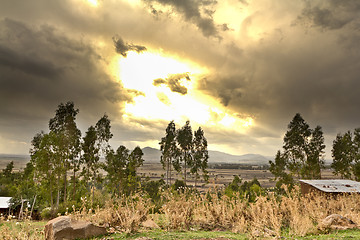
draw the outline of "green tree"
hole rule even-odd
[[[79,169],[80,163],[80,159],[79,155],[81,150],[80,146],[81,132],[77,127],[75,120],[76,120],[76,116],[80,111],[74,107],[74,102],[69,101],[65,104],[61,103],[58,107],[54,117],[50,119],[49,123],[49,127],[50,131],[58,135],[58,156],[63,167],[64,194],[64,203],[67,198],[67,174],[68,170],[73,169],[73,183],[74,187],[73,194],[73,198],[75,195],[76,173]]]
[[[97,136],[95,128],[96,127],[90,126],[83,139],[82,146],[82,152],[83,150],[82,159],[84,163],[82,174],[84,178],[86,185],[90,187],[90,191],[94,191],[95,183],[95,179],[97,175],[99,167],[99,150],[96,143],[97,137]]]
[[[11,162],[7,164],[5,169],[3,169],[3,176],[10,182],[14,180],[14,176],[13,171],[14,167],[14,163],[12,160]]]
[[[199,172],[202,171],[204,180],[207,181],[208,179],[208,171],[207,171],[209,155],[208,154],[207,145],[208,147],[207,141],[204,135],[204,131],[203,131],[200,126],[197,131],[194,132],[193,148],[192,149],[193,160],[190,167],[191,167],[189,172],[195,175],[195,189],[196,187],[197,181],[199,178]]]
[[[113,134],[111,132],[111,126],[110,121],[107,115],[105,113],[104,116],[101,118],[99,120],[96,124],[95,126],[97,137],[97,146],[99,150],[100,155],[103,157],[105,157],[107,153],[110,149],[109,141],[113,136]]]
[[[356,128],[354,131],[353,147],[354,155],[354,162],[352,168],[353,173],[356,181],[360,181],[360,128]]]
[[[99,171],[101,167],[100,158],[106,156],[110,149],[109,141],[113,136],[110,130],[111,126],[107,115],[106,114],[101,118],[99,120],[95,126],[90,126],[83,140],[82,146],[83,154],[82,158],[84,163],[82,174],[87,185],[90,181],[90,187],[92,194],[92,201],[94,198],[94,194],[96,183],[100,181]]]
[[[323,169],[325,164],[324,159],[324,151],[325,147],[323,134],[322,130],[320,126],[317,126],[314,130],[310,131],[312,132],[311,138],[308,144],[307,149],[306,155],[307,155],[306,163],[304,167],[304,171],[302,175],[306,178],[313,179],[320,179],[321,177],[321,169]]]
[[[273,161],[269,161],[270,166],[269,171],[275,176],[275,180],[277,180],[276,187],[277,191],[281,191],[281,187],[283,184],[287,185],[290,189],[293,187],[294,183],[293,176],[292,178],[291,174],[287,173],[287,159],[282,155],[280,151],[278,151],[275,157],[274,163]]]
[[[59,140],[58,136],[53,132],[48,133],[50,134],[45,134],[42,132],[35,135],[32,141],[32,147],[30,151],[31,163],[34,167],[35,173],[35,177],[40,184],[42,188],[46,188],[47,190],[45,198],[50,204],[52,211],[54,210],[54,199],[53,195],[56,186],[57,197],[56,202],[56,209],[59,205],[60,195],[60,186],[61,188],[60,180],[63,171],[63,167],[58,154]],[[50,197],[50,199],[47,198]]]
[[[193,161],[191,151],[192,151],[193,143],[193,135],[191,125],[190,126],[190,121],[187,121],[186,123],[181,129],[177,130],[177,137],[176,137],[178,144],[180,148],[180,158],[182,163],[183,161],[184,169],[184,180],[186,186],[187,174],[187,166],[191,166]]]
[[[108,153],[105,159],[105,162],[104,169],[107,173],[107,176],[106,176],[109,189],[115,195],[121,196],[121,195],[123,191],[124,182],[126,181],[126,177],[125,170],[129,156],[129,151],[126,147],[121,145],[118,148],[115,153],[112,149],[108,152]]]
[[[317,126],[313,131],[298,112],[297,113],[289,124],[288,129],[284,136],[283,153],[279,151],[276,155],[274,162],[270,160],[270,170],[278,181],[277,184],[278,189],[282,184],[286,184],[292,187],[293,183],[293,176],[295,176],[307,179],[321,178],[321,171],[324,167],[324,149],[325,149],[323,133],[321,127]]]
[[[331,167],[333,169],[333,173],[336,175],[340,175],[341,177],[342,178],[351,179],[351,166],[354,159],[354,151],[352,137],[352,133],[349,131],[344,134],[338,134],[333,142],[332,154],[333,160]]]
[[[295,174],[299,177],[305,174],[303,170],[306,163],[306,156],[308,145],[308,140],[311,135],[311,130],[308,124],[304,120],[298,112],[288,126],[288,130],[284,137],[284,143],[283,147],[284,151],[284,155],[287,160],[287,166],[291,172]]]
[[[136,191],[140,186],[140,179],[137,175],[137,169],[141,166],[142,166],[144,161],[143,156],[144,155],[140,147],[136,146],[134,149],[130,154],[127,162],[125,171],[127,179],[127,193],[129,194]]]
[[[120,196],[123,193],[130,194],[136,191],[140,186],[140,179],[137,175],[137,169],[142,166],[144,161],[143,157],[143,153],[140,147],[135,147],[133,151],[130,154],[128,149],[124,146],[119,146],[116,152],[109,150],[105,160],[104,170],[108,173],[107,176],[107,181],[109,189],[115,194]]]
[[[160,146],[161,153],[162,153],[160,161],[164,169],[166,168],[166,184],[171,185],[171,174],[172,168],[171,168],[174,163],[176,164],[176,159],[178,154],[178,150],[176,142],[176,129],[174,121],[171,121],[168,125],[166,129],[166,136],[161,139]],[[178,167],[176,166],[176,170]]]

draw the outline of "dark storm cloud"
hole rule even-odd
[[[287,125],[298,111],[311,126],[321,125],[328,136],[335,136],[337,132],[342,132],[359,127],[360,112],[358,108],[360,101],[360,96],[357,91],[360,87],[360,47],[359,43],[360,35],[359,29],[360,15],[355,13],[360,5],[360,1],[311,1],[311,22],[318,28],[304,30],[303,25],[298,24],[292,25],[297,16],[304,13],[304,8],[301,4],[293,16],[285,25],[270,27],[260,40],[254,40],[245,46],[237,45],[243,51],[236,56],[230,48],[226,49],[225,57],[227,61],[219,62],[216,73],[205,76],[198,84],[198,88],[207,94],[218,98],[221,103],[234,111],[254,118],[255,125],[249,132],[253,137],[255,128],[257,137],[261,138],[261,132],[270,138],[281,138],[281,133],[285,133]],[[257,21],[261,22],[272,21],[261,14],[252,16],[252,23],[249,27],[256,26]],[[327,11],[330,13],[328,19],[319,17]],[[266,128],[274,131],[265,134]],[[321,13],[317,12],[316,8],[326,11]],[[326,140],[331,143],[332,139],[330,137]],[[281,35],[281,41],[279,41],[279,31]],[[280,22],[281,18],[275,20]],[[307,5],[305,9],[310,9]]]
[[[304,24],[318,27],[331,30],[339,29],[355,21],[358,15],[360,8],[360,2],[357,0],[350,0],[346,1],[338,0],[329,0],[324,5],[324,2],[312,1],[307,2],[305,7],[295,23],[300,23]],[[359,22],[356,23],[359,24]]]
[[[145,46],[137,45],[136,45],[129,43],[124,42],[122,38],[117,36],[118,37],[113,37],[113,40],[115,47],[116,52],[120,54],[124,57],[126,57],[128,51],[135,51],[139,53],[147,50]]]
[[[153,80],[153,85],[156,86],[163,85],[163,84],[168,86],[172,92],[176,92],[181,94],[183,95],[187,94],[187,88],[181,85],[181,80],[183,79],[187,79],[185,80],[190,81],[190,78],[188,74],[186,73],[182,73],[184,74],[175,74],[169,75],[169,77],[165,79],[161,79],[161,78]]]
[[[104,63],[101,56],[96,53],[92,47],[79,40],[70,38],[59,32],[51,26],[31,27],[19,21],[9,19],[0,20],[0,111],[1,131],[5,134],[6,123],[16,125],[20,135],[29,130],[33,131],[37,121],[47,122],[60,102],[72,100],[80,110],[84,117],[91,121],[105,112],[114,116],[118,115],[121,110],[120,102],[131,101],[135,93],[126,90],[118,83],[111,79],[102,69]],[[19,125],[19,121],[27,121],[29,129],[25,130]]]
[[[204,36],[208,37],[212,36],[219,37],[218,28],[213,19],[213,15],[215,11],[210,8],[218,3],[214,0],[183,0],[179,1],[169,0],[142,0],[150,4],[154,2],[160,3],[165,6],[170,6],[176,12],[182,15],[185,19],[185,20],[190,22],[196,25],[202,32]],[[157,12],[151,4],[152,12],[157,14]]]
[[[215,96],[220,99],[220,101],[224,106],[228,106],[231,100],[234,99],[236,102],[240,97],[241,99],[241,91],[242,93],[241,87],[242,83],[241,79],[231,78],[224,78],[218,77],[211,76],[203,78],[199,83],[198,88],[201,90],[207,91],[208,93],[209,94]],[[218,83],[221,78],[221,84]]]
[[[61,73],[61,69],[57,69],[52,63],[45,61],[41,59],[35,59],[24,56],[18,54],[14,51],[4,46],[0,46],[0,65],[8,67],[16,71],[20,71],[31,75],[36,75],[40,77],[52,77],[57,76]]]

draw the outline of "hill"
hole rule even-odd
[[[271,158],[267,157],[257,154],[233,155],[219,151],[215,151],[209,150],[209,163],[223,163],[246,164],[250,164],[259,165],[268,164],[269,160],[271,160]],[[145,163],[159,163],[160,161],[161,154],[160,150],[153,148],[150,147],[146,147],[142,149],[144,154]]]

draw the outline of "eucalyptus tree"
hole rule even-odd
[[[46,134],[42,132],[35,135],[32,141],[32,147],[30,150],[31,162],[34,167],[35,173],[35,177],[42,187],[48,189],[47,193],[50,193],[50,198],[49,202],[52,210],[54,209],[54,200],[53,193],[56,187],[57,192],[56,209],[59,205],[60,197],[60,181],[63,171],[63,166],[59,157],[59,146],[58,142],[59,140],[58,136],[53,132]]]
[[[288,129],[284,137],[284,143],[283,147],[284,151],[284,155],[287,160],[287,166],[291,172],[295,174],[299,177],[304,174],[304,166],[306,163],[308,140],[311,136],[311,130],[309,126],[301,116],[298,112],[289,124]]]
[[[278,179],[279,183],[287,183],[288,185],[292,185],[294,175],[300,178],[312,179],[321,178],[321,171],[324,167],[324,149],[325,149],[323,133],[321,127],[319,126],[312,130],[298,112],[289,124],[287,132],[285,133],[283,147],[283,154],[279,150],[274,161],[270,161],[270,171],[274,174],[276,179]]]
[[[142,166],[144,161],[143,156],[144,155],[140,147],[136,146],[134,149],[130,154],[127,161],[125,170],[125,174],[127,179],[127,193],[129,194],[136,191],[140,186],[139,183],[140,183],[140,179],[137,175],[137,169],[141,166]]]
[[[87,187],[88,187],[90,182],[90,190],[93,190],[96,175],[97,175],[99,159],[100,159],[99,154],[99,150],[97,147],[96,140],[97,142],[97,136],[96,131],[94,126],[90,126],[85,134],[83,138],[82,147],[82,160],[84,164],[82,172],[82,175],[85,181]]]
[[[130,152],[126,147],[121,145],[115,152],[112,149],[108,151],[105,161],[104,169],[107,173],[107,180],[108,186],[111,192],[120,196],[123,193],[129,194],[137,190],[139,186],[140,180],[137,174],[137,169],[142,166],[144,161],[143,156],[144,155],[140,147],[135,147],[133,151]]]
[[[193,162],[192,154],[191,154],[193,146],[193,136],[192,129],[190,123],[190,121],[187,121],[186,123],[181,129],[177,130],[177,134],[176,139],[179,146],[180,154],[179,152],[180,159],[183,164],[184,168],[184,180],[186,186],[187,176],[187,166],[191,166]]]
[[[283,184],[287,185],[291,190],[292,186],[293,188],[294,182],[293,178],[291,174],[287,173],[287,161],[286,157],[282,154],[280,150],[279,149],[275,157],[274,162],[273,161],[269,161],[270,166],[269,171],[275,176],[275,180],[277,180],[276,185],[276,187],[279,191]]]
[[[199,172],[202,171],[204,180],[207,181],[208,179],[208,171],[207,173],[208,161],[209,157],[207,147],[208,146],[207,141],[204,135],[204,131],[203,131],[200,126],[197,131],[194,132],[193,146],[192,150],[193,160],[191,165],[190,172],[191,173],[195,175],[195,189],[196,187],[197,181],[199,178]]]
[[[322,129],[319,125],[313,130],[311,132],[311,137],[308,143],[307,152],[307,159],[306,163],[304,167],[304,171],[303,176],[310,179],[320,179],[321,177],[321,169],[323,169],[325,164],[324,157],[324,151],[325,147],[323,134]]]
[[[54,117],[50,119],[49,123],[49,127],[50,131],[57,135],[58,141],[58,154],[60,163],[63,165],[64,192],[64,202],[67,198],[67,171],[71,169],[73,170],[73,177],[74,184],[73,198],[75,194],[76,173],[79,169],[80,165],[80,159],[79,155],[81,150],[80,146],[81,132],[77,127],[75,120],[76,120],[76,116],[80,111],[74,107],[74,102],[69,101],[65,104],[59,104]]]
[[[177,169],[176,161],[176,158],[178,154],[178,148],[176,142],[176,127],[174,121],[171,121],[168,125],[166,129],[166,136],[161,139],[160,146],[161,153],[162,153],[160,161],[164,169],[166,168],[166,184],[171,185],[171,176],[172,166],[174,162]]]
[[[352,134],[350,131],[345,132],[347,133],[342,134],[338,134],[333,142],[332,154],[333,160],[331,167],[333,169],[333,173],[336,175],[340,175],[341,178],[350,179],[352,174],[351,171],[352,164],[354,160],[355,156],[354,147],[353,145]]]
[[[90,181],[90,188],[93,193],[91,198],[94,198],[95,183],[99,178],[99,171],[101,167],[100,160],[101,157],[105,157],[110,150],[109,141],[113,136],[110,130],[111,126],[107,115],[106,114],[101,118],[99,120],[95,126],[90,126],[83,139],[82,148],[83,153],[82,158],[84,165],[82,173],[87,184],[87,186]]]
[[[127,163],[129,156],[129,151],[125,146],[121,145],[121,147],[120,145],[116,151],[116,152],[112,149],[108,152],[106,157],[105,160],[104,170],[107,172],[107,176],[106,176],[109,189],[113,194],[117,194],[120,197],[123,191],[123,187],[126,180],[126,175],[125,171]]]

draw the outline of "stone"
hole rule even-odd
[[[347,229],[356,228],[357,226],[357,224],[350,219],[342,216],[338,214],[332,214],[323,219],[320,224],[320,228],[327,228],[339,230],[343,230]]]
[[[106,234],[107,232],[105,228],[97,226],[89,222],[82,221],[78,221],[74,220],[67,216],[61,216],[56,218],[49,221],[45,226],[45,240],[69,240],[86,238],[93,237]]]

